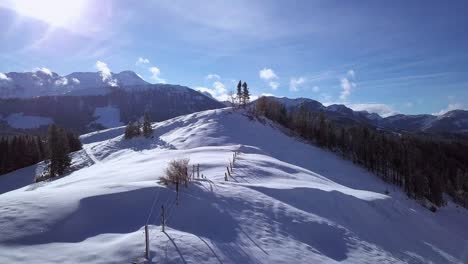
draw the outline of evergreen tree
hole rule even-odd
[[[242,83],[240,79],[237,86],[237,97],[238,105],[241,105],[243,96],[242,89]]]
[[[69,145],[69,149],[71,153],[72,152],[82,149],[82,144],[79,139],[77,135],[71,132],[68,132],[66,133]]]
[[[150,120],[149,115],[148,113],[145,113],[144,116],[143,130],[143,134],[146,138],[150,137],[153,131]]]
[[[129,123],[126,127],[124,135],[125,139],[128,139],[139,136],[140,134],[140,126],[139,122],[129,122]]]
[[[242,89],[243,88],[241,97],[242,99],[242,103],[243,107],[245,107],[247,103],[248,103],[250,99],[250,95],[247,84],[245,81],[242,85]]]
[[[48,138],[47,138],[49,150],[49,176],[54,177],[60,175],[62,175],[69,166],[71,161],[68,155],[69,151],[69,145],[67,135],[65,131],[54,124],[49,126],[48,133]]]

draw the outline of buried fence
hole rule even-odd
[[[178,206],[179,200],[179,184],[183,182],[188,186],[186,181],[182,180],[170,181],[171,177],[167,176],[161,178],[161,182],[167,184],[173,183],[176,187],[176,196],[171,202],[171,198],[169,195],[165,203],[162,203],[161,207],[159,217],[156,217],[153,223],[156,225],[160,222],[161,228],[161,232],[165,233],[165,228],[172,215],[174,211],[174,205]],[[151,218],[155,210],[155,206],[159,198],[160,192],[160,188],[156,188],[152,203],[146,222],[144,226],[144,235],[145,247],[144,256],[145,260],[149,260],[150,256],[150,244],[154,241],[156,236],[150,237],[150,231],[149,227]],[[188,162],[187,165],[187,169],[179,168],[178,172],[184,174],[183,177],[186,177],[187,181],[205,178],[203,174],[200,174],[200,164],[193,164],[191,173],[188,172]],[[233,172],[235,165],[237,157],[240,152],[236,151],[233,154],[232,159],[233,160],[229,159],[229,163],[226,167],[227,172],[225,172],[225,181],[228,181],[228,176],[234,179]],[[169,169],[165,171],[167,174],[170,170]],[[171,165],[174,161],[170,163]],[[178,179],[177,177],[174,179]]]

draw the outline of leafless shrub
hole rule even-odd
[[[165,176],[161,177],[160,180],[162,183],[167,185],[170,184],[183,184],[188,185],[189,177],[189,171],[188,173],[189,165],[189,159],[187,158],[183,158],[185,159],[180,159],[172,160],[169,164],[165,171]]]

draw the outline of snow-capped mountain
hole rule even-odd
[[[31,72],[12,72],[4,74],[4,78],[0,79],[0,98],[26,98],[51,95],[92,95],[105,94],[109,93],[109,87],[118,87],[122,89],[126,89],[137,86],[150,85],[132,71],[125,71],[118,73],[88,72],[76,72],[65,76],[61,76],[56,73],[44,68]]]
[[[399,114],[386,117],[382,117],[375,113],[370,113],[366,111],[355,111],[344,105],[338,104],[330,105],[326,107],[319,102],[312,99],[304,98],[291,99],[283,97],[282,98],[274,97],[268,97],[269,99],[276,100],[290,110],[299,111],[302,107],[311,112],[322,113],[329,118],[342,125],[363,124],[394,131],[415,133],[413,132],[442,133],[468,133],[468,111],[464,110],[454,110],[439,116],[426,114],[422,115],[409,115]]]
[[[449,202],[434,214],[407,196],[402,190],[384,182],[380,178],[331,152],[308,144],[283,132],[282,128],[266,120],[259,120],[245,113],[225,108],[194,113],[153,124],[153,136],[149,138],[140,137],[127,140],[123,138],[124,126],[84,135],[80,138],[84,149],[73,154],[72,166],[76,169],[69,175],[52,181],[31,184],[34,175],[43,169],[43,163],[0,176],[0,263],[132,263],[143,256],[145,245],[144,226],[148,223],[149,237],[150,263],[433,263],[438,264],[467,263],[466,247],[468,211]],[[170,160],[190,157],[190,164],[199,165],[200,174],[204,177],[190,182],[187,188],[181,186],[179,199],[176,204],[175,187],[158,183]],[[226,169],[235,152],[238,153],[231,176],[225,181]],[[165,232],[161,232],[161,208],[165,205]]]

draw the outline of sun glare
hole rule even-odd
[[[44,21],[52,26],[61,27],[69,27],[72,23],[78,19],[84,8],[87,0],[76,0],[72,1],[58,0],[16,0],[11,3],[13,4],[15,10],[20,14],[24,16],[35,18]]]

